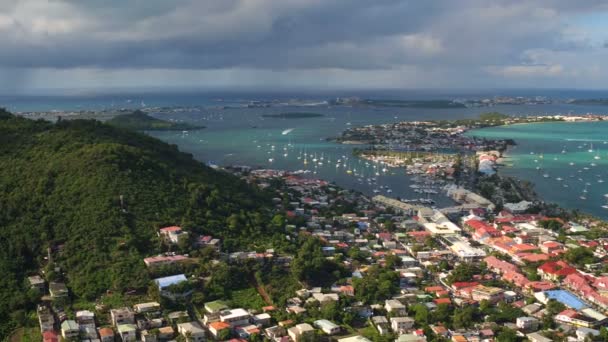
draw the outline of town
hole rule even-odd
[[[229,250],[220,239],[210,236],[196,236],[178,225],[157,227],[158,240],[166,252],[141,259],[153,280],[147,292],[108,293],[91,304],[71,297],[70,280],[61,277],[63,265],[53,263],[54,249],[45,256],[54,273],[42,272],[28,276],[30,288],[42,294],[36,318],[43,341],[248,341],[404,341],[411,342],[434,341],[517,341],[526,339],[533,342],[606,340],[608,332],[603,326],[608,322],[608,238],[603,238],[606,228],[598,221],[584,219],[576,222],[531,211],[529,207],[505,206],[499,210],[495,204],[477,193],[454,186],[448,192],[455,202],[454,207],[439,209],[406,203],[384,196],[367,197],[323,181],[284,171],[234,166],[226,170],[273,194],[276,214],[272,224],[282,225],[284,237],[270,248],[241,251]]]

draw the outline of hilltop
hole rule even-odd
[[[267,241],[275,233],[269,228],[270,203],[266,194],[229,174],[214,170],[194,160],[191,155],[178,151],[177,147],[142,134],[121,129],[93,120],[65,120],[54,123],[41,120],[35,121],[13,116],[0,108],[0,228],[0,336],[5,336],[10,329],[19,324],[19,313],[33,309],[38,297],[27,289],[25,277],[43,269],[47,280],[60,279],[68,282],[73,297],[91,301],[107,291],[119,292],[131,289],[145,290],[151,282],[141,258],[161,252],[157,229],[165,225],[177,224],[193,234],[211,234],[222,239],[224,249],[229,250]],[[51,249],[53,268],[45,259],[47,248]]]
[[[107,121],[108,124],[118,127],[140,131],[163,130],[192,130],[206,128],[203,126],[197,126],[186,123],[170,122],[153,117],[139,110],[132,112],[134,113],[118,115]]]

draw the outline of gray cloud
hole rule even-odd
[[[503,1],[464,0],[460,1],[362,0],[131,0],[5,0],[0,3],[0,69],[36,70],[44,68],[70,70],[78,69],[125,70],[149,69],[168,70],[253,70],[284,73],[305,70],[321,73],[331,70],[343,70],[369,77],[369,72],[374,70],[439,77],[438,69],[446,75],[484,75],[495,80],[511,77],[534,77],[542,83],[543,78],[564,79],[585,73],[571,57],[573,53],[583,60],[593,61],[599,55],[584,35],[572,28],[571,18],[606,11],[605,1],[574,2],[569,0]],[[396,79],[387,77],[388,86],[394,85]]]

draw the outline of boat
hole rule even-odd
[[[286,135],[290,133],[295,129],[292,128],[288,128],[290,129],[287,129],[281,132],[283,133],[280,134],[285,135]]]

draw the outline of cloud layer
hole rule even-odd
[[[451,87],[455,88],[517,86],[608,87],[608,48],[608,19],[608,8],[604,1],[535,0],[523,1],[446,0],[442,1],[382,0],[107,0],[2,0],[0,4],[0,88],[9,89],[7,79],[15,80],[11,87],[27,87],[146,85],[256,86],[365,87]]]

